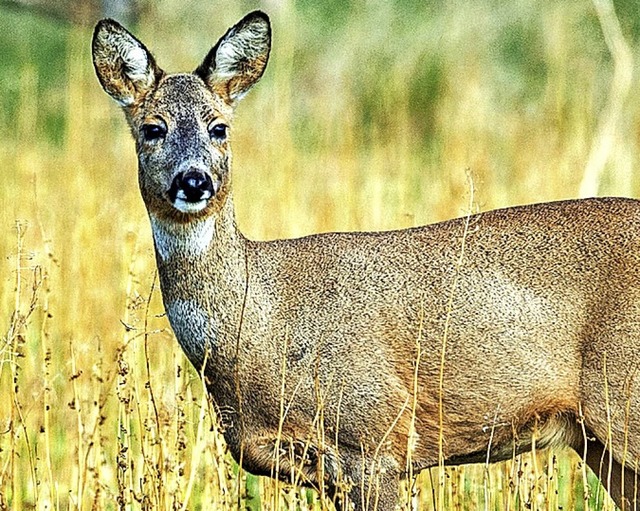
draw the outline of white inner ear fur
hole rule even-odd
[[[220,45],[216,53],[216,59],[215,57],[216,64],[215,73],[217,77],[224,78],[230,77],[234,75],[236,71],[238,61],[243,57],[243,53],[241,52],[241,48],[230,42],[225,42]]]
[[[239,31],[229,35],[226,39],[221,42],[216,52],[215,61],[215,73],[218,77],[225,78],[232,76],[238,72],[238,62],[246,58],[251,60],[256,58],[263,53],[267,51],[268,41],[268,26],[262,23],[254,23]]]
[[[123,53],[123,59],[127,67],[125,71],[128,77],[135,82],[143,82],[145,86],[150,86],[153,79],[153,73],[151,72],[149,60],[147,52],[142,48],[136,44],[128,46]]]
[[[124,40],[120,42],[117,47],[117,54],[121,57],[124,64],[122,72],[133,84],[138,83],[142,85],[142,88],[147,88],[152,85],[154,78],[154,74],[151,68],[148,54],[146,50],[138,45],[135,41]],[[122,106],[130,106],[135,100],[134,94],[128,94],[114,99]]]

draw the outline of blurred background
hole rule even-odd
[[[135,1],[1,0],[0,5],[0,453],[0,509],[209,509],[213,507],[264,509],[318,507],[317,497],[243,475],[228,457],[196,375],[182,355],[165,321],[156,284],[150,230],[137,187],[135,150],[120,110],[101,90],[93,72],[90,51],[92,28],[103,15],[118,18],[150,48],[167,71],[192,71],[225,30],[254,8],[268,12],[273,24],[273,49],[265,76],[239,106],[233,131],[235,200],[239,226],[248,237],[258,239],[299,236],[320,231],[404,228],[498,207],[592,195],[639,196],[640,86],[640,1],[428,0],[297,0]],[[554,453],[520,458],[490,471],[481,468],[450,469],[444,498],[432,488],[438,477],[424,476],[406,491],[429,509],[600,509],[606,502],[594,483],[582,494],[583,475],[575,458],[559,463]]]

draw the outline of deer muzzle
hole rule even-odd
[[[191,170],[178,173],[174,178],[168,193],[169,198],[173,206],[179,210],[186,213],[191,213],[200,211],[205,208],[208,202],[219,190],[221,183],[218,177],[213,178],[209,173],[199,170]]]

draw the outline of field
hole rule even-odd
[[[273,18],[274,46],[266,75],[239,107],[233,132],[235,201],[240,229],[250,238],[267,239],[338,230],[378,230],[418,225],[498,207],[590,195],[640,196],[640,181],[633,172],[640,167],[640,102],[637,97],[640,56],[640,7],[636,0],[614,2],[625,47],[617,43],[617,18],[597,15],[600,2],[532,0],[462,2],[357,0],[351,2],[291,0],[184,2],[167,0],[146,4],[135,32],[154,52],[162,68],[191,71],[223,32],[248,11],[260,7]],[[181,352],[165,319],[156,278],[150,228],[137,188],[135,151],[122,115],[97,84],[90,59],[91,26],[72,25],[0,4],[0,419],[0,510],[79,510],[322,509],[316,494],[245,474],[230,459],[198,377]],[[403,506],[437,510],[614,509],[595,480],[572,452],[540,452],[498,465],[427,470],[405,488]]]

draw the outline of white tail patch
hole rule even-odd
[[[150,213],[150,218],[155,247],[158,255],[161,260],[165,261],[176,255],[180,257],[189,256],[198,256],[204,253],[209,247],[213,239],[215,231],[215,221],[213,217],[209,217],[183,224],[162,220]]]

